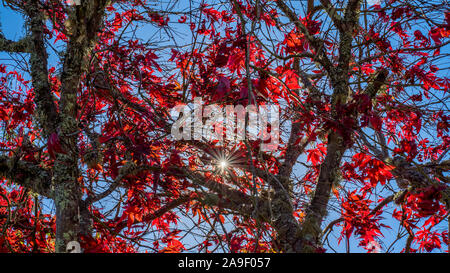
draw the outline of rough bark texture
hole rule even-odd
[[[55,163],[54,181],[55,185],[55,199],[57,226],[56,237],[56,252],[64,252],[68,242],[73,241],[79,241],[80,234],[87,232],[80,229],[81,211],[86,218],[86,208],[81,208],[81,190],[79,181],[78,156],[77,142],[79,131],[79,127],[77,119],[78,108],[77,99],[77,94],[78,88],[83,72],[87,70],[88,58],[91,53],[101,27],[107,1],[97,0],[99,1],[86,1],[81,5],[75,6],[69,16],[70,34],[61,77],[61,89],[60,112],[59,134],[64,140],[63,149],[67,154],[59,154]],[[87,220],[83,220],[83,229],[90,229],[86,224]]]
[[[55,132],[58,122],[58,117],[55,103],[51,92],[51,88],[48,79],[48,55],[45,46],[43,29],[44,27],[44,15],[38,1],[28,1],[24,8],[28,18],[29,39],[30,41],[29,47],[30,57],[30,72],[32,79],[33,88],[35,89],[35,93],[36,115],[42,129],[45,137],[48,137],[51,133]]]

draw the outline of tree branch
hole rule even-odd
[[[23,38],[18,41],[13,41],[6,39],[0,32],[0,51],[3,51],[11,53],[31,53],[30,46],[31,46],[30,41],[30,37],[28,36]]]
[[[48,137],[51,133],[55,132],[58,119],[57,109],[51,91],[51,87],[48,80],[47,59],[48,57],[44,42],[44,15],[40,6],[39,1],[28,1],[24,6],[24,10],[28,18],[27,24],[30,31],[30,44],[29,49],[31,54],[30,57],[30,72],[32,79],[32,84],[36,94],[35,99],[37,118],[43,130],[45,137]]]
[[[52,198],[51,181],[51,174],[46,170],[41,167],[29,162],[23,161],[18,159],[14,157],[0,156],[0,176],[5,178],[11,182],[29,189],[39,194],[48,198]]]
[[[332,20],[334,24],[338,29],[340,31],[344,31],[343,27],[342,26],[342,20],[341,16],[337,13],[337,11],[332,3],[328,0],[320,0],[321,3],[324,9]]]
[[[328,136],[327,147],[327,152],[324,160],[320,167],[319,177],[313,198],[306,211],[305,219],[302,224],[302,241],[301,251],[306,252],[310,252],[314,251],[315,245],[319,243],[319,237],[321,233],[321,224],[327,212],[327,207],[331,192],[332,185],[338,182],[340,178],[340,165],[344,154],[347,148],[342,135],[336,131],[331,131]],[[333,119],[338,120],[341,113],[338,112],[338,107],[343,105],[348,101],[349,75],[349,66],[352,54],[353,33],[359,22],[360,0],[349,0],[346,8],[342,27],[344,31],[340,31],[339,52],[338,64],[334,72],[330,76],[331,83],[334,89],[331,102],[331,115]],[[357,117],[353,116],[351,118],[355,119]]]

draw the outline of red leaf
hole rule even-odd
[[[223,98],[226,94],[230,92],[231,88],[230,87],[230,81],[227,77],[219,76],[219,82],[216,88],[216,91],[219,97],[219,98]]]
[[[381,118],[377,117],[379,116],[373,115],[369,118],[369,120],[374,130],[379,131],[381,130],[382,126],[382,122]]]
[[[55,159],[56,157],[56,153],[65,153],[61,146],[60,140],[58,134],[56,133],[52,133],[49,137],[48,139],[47,146],[49,154],[51,157],[51,158]]]

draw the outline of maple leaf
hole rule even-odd
[[[228,77],[221,76],[217,79],[219,80],[218,84],[216,88],[216,91],[220,99],[227,95],[230,92],[231,88],[231,83]]]

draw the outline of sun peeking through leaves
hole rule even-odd
[[[223,172],[224,171],[225,171],[228,166],[229,163],[228,162],[226,159],[224,159],[219,162],[220,163],[219,165]]]
[[[220,146],[222,147],[209,147],[204,150],[204,154],[202,160],[205,166],[211,166],[217,174],[223,174],[227,173],[234,172],[240,169],[243,170],[247,169],[247,157],[244,149],[240,149],[237,147],[229,148]]]

